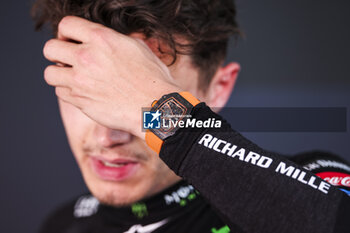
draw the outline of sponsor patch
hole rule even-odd
[[[323,172],[315,174],[329,183],[335,186],[339,186],[350,187],[350,174],[343,173],[339,172]]]
[[[83,196],[79,198],[74,207],[74,217],[79,218],[84,217],[88,217],[96,213],[98,209],[99,203],[99,201],[94,197],[90,195],[86,196]]]

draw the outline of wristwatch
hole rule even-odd
[[[189,92],[180,92],[178,93],[173,93],[167,94],[163,96],[158,100],[154,101],[152,104],[151,112],[156,112],[161,113],[160,118],[161,123],[161,127],[157,128],[153,128],[147,129],[145,137],[146,142],[149,147],[153,150],[159,154],[162,146],[165,139],[173,135],[179,129],[180,123],[178,122],[184,121],[192,116],[190,115],[192,108],[201,102],[196,98]]]

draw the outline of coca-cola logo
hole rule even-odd
[[[350,187],[350,175],[345,173],[335,172],[323,172],[315,174],[329,183],[335,186],[339,186]]]

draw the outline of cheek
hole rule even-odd
[[[152,188],[154,188],[160,185],[162,187],[172,182],[176,176],[174,172],[160,159],[159,155],[149,148],[146,144],[147,143],[143,143],[144,147],[144,152],[145,150],[148,154],[149,162],[148,160],[147,167],[148,175],[152,181],[154,186],[156,186]]]
[[[84,137],[89,131],[89,126],[93,121],[89,118],[77,108],[70,104],[64,102],[60,100],[58,100],[60,112],[63,123],[70,146],[75,156],[79,156],[81,153],[79,149],[83,143]]]
[[[146,181],[147,180],[154,183],[152,184],[158,186],[159,180],[164,181],[166,181],[172,174],[173,173],[167,166],[160,158],[159,155],[149,148],[145,142],[140,139],[138,139],[138,141],[137,146],[141,146],[137,148],[141,150],[138,151],[143,151],[143,152],[148,159],[143,168],[143,175],[142,173],[143,178],[147,177]]]

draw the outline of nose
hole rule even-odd
[[[119,130],[115,130],[99,125],[98,124],[95,128],[94,132],[95,138],[96,138],[99,145],[106,148],[111,147],[118,145],[125,144],[131,141],[133,136],[129,133],[125,131]]]

